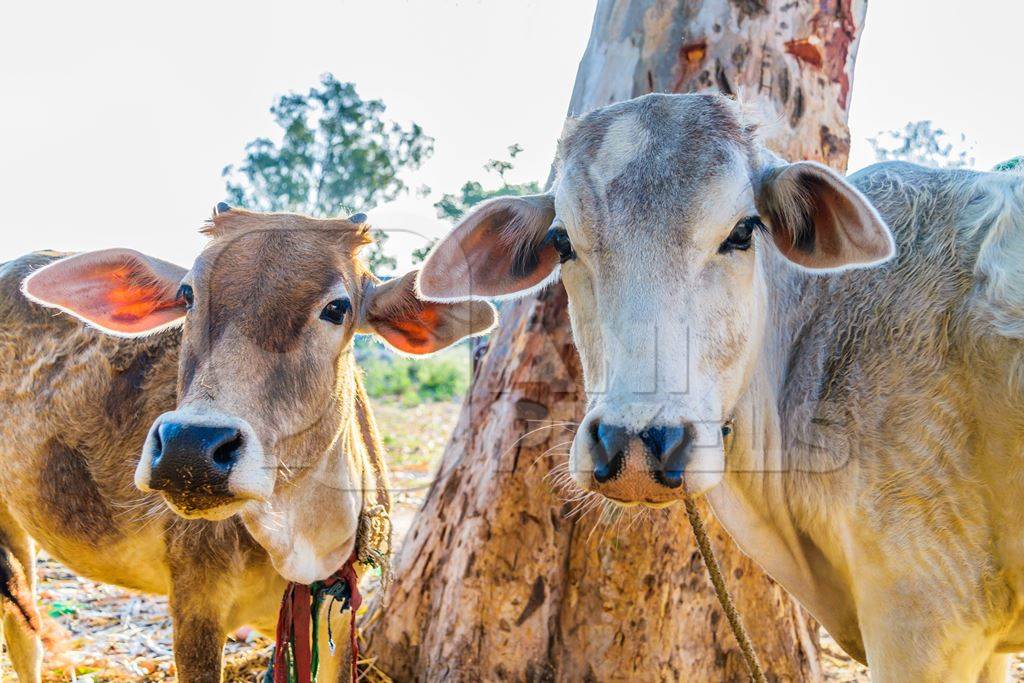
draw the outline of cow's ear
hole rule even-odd
[[[128,249],[110,249],[78,254],[53,262],[29,275],[22,283],[22,291],[27,298],[36,303],[61,310],[108,334],[125,337],[143,336],[179,324],[185,314],[185,303],[178,295],[181,279],[188,273],[186,269]]]
[[[370,284],[366,290],[358,332],[374,333],[400,352],[416,355],[429,354],[443,349],[466,337],[484,334],[493,328],[498,317],[492,304],[482,301],[439,302],[423,300],[417,296],[415,285],[417,272],[413,271],[401,277],[378,284]]]
[[[499,198],[486,202],[474,210],[448,235],[436,245],[424,263],[418,279],[419,292],[423,298],[441,301],[454,301],[475,298],[496,298],[523,293],[544,282],[552,274],[559,262],[558,252],[545,238],[555,216],[553,196],[545,195]]]
[[[820,163],[806,161],[771,168],[764,172],[758,189],[756,203],[761,217],[770,229],[774,242],[783,254],[794,263],[809,269],[839,269],[877,264],[890,258],[896,253],[892,235],[883,220],[863,195],[843,178]]]

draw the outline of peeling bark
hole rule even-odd
[[[669,508],[635,519],[627,512],[616,525],[597,525],[596,515],[573,517],[548,475],[565,460],[572,429],[562,423],[578,421],[583,411],[580,368],[569,331],[564,290],[558,285],[504,308],[502,322],[481,362],[438,476],[397,558],[395,583],[384,607],[376,604],[363,624],[369,652],[397,680],[659,681],[746,680],[741,655],[706,578],[683,511]],[[760,105],[777,126],[764,130],[770,147],[787,157],[816,159],[842,170],[848,153],[847,96],[865,5],[860,1],[699,0],[600,0],[588,49],[580,65],[570,107],[573,115],[652,91],[726,90]],[[712,519],[708,530],[770,680],[820,680],[816,627],[794,601],[736,549]],[[787,47],[817,35],[821,58],[817,65]]]

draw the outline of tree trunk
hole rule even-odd
[[[396,560],[396,577],[385,606],[375,605],[364,624],[369,653],[395,680],[746,680],[740,652],[711,590],[681,506],[659,511],[603,513],[574,514],[551,473],[565,466],[569,442],[584,405],[580,368],[567,321],[565,291],[558,285],[504,308],[502,323],[481,363],[436,480]],[[715,89],[758,103],[775,126],[764,131],[768,145],[786,157],[816,159],[842,170],[850,147],[846,121],[854,59],[865,12],[865,3],[846,0],[599,0],[591,39],[579,69],[571,105],[573,115],[652,91],[682,92]],[[780,680],[820,680],[816,627],[804,611],[733,545],[713,519],[708,523],[720,561],[769,678]]]

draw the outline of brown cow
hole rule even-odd
[[[347,220],[318,220],[291,214],[259,214],[222,207],[204,231],[212,238],[189,271],[132,251],[118,249],[68,256],[40,252],[3,265],[0,273],[0,399],[6,411],[0,458],[0,601],[6,602],[3,623],[10,654],[21,681],[39,681],[42,654],[32,602],[34,543],[83,576],[137,590],[170,595],[177,672],[181,681],[219,681],[224,634],[246,623],[271,633],[285,580],[308,582],[327,577],[351,555],[360,531],[360,557],[389,552],[390,528],[367,534],[369,515],[389,505],[381,447],[352,351],[353,335],[373,332],[402,353],[430,353],[494,325],[490,305],[420,303],[413,294],[413,274],[380,284],[357,259],[359,249],[370,242],[367,227]]]

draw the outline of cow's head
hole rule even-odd
[[[420,301],[414,294],[414,273],[381,284],[361,263],[356,252],[370,241],[367,226],[344,220],[318,220],[291,214],[262,214],[223,208],[204,230],[212,239],[188,271],[136,252],[121,249],[84,253],[54,263],[29,276],[22,289],[35,301],[62,309],[101,330],[117,336],[140,336],[182,324],[177,409],[160,416],[151,427],[136,473],[137,487],[160,492],[175,512],[187,518],[223,519],[237,512],[286,578],[306,583],[327,577],[351,554],[364,498],[380,484],[368,460],[368,443],[375,437],[351,348],[355,333],[373,333],[402,353],[427,354],[490,328],[496,319],[491,305],[481,302],[450,304]]]
[[[472,212],[432,253],[419,276],[420,295],[439,302],[516,295],[551,280],[558,269],[569,296],[569,313],[584,372],[589,407],[573,442],[569,467],[579,485],[620,501],[659,504],[678,499],[684,488],[699,494],[719,482],[725,468],[722,429],[747,386],[766,335],[766,262],[784,260],[801,269],[832,270],[878,263],[892,256],[891,234],[865,198],[841,177],[815,162],[787,164],[762,149],[735,102],[713,95],[651,95],[604,108],[568,125],[559,146],[553,190],[542,196],[496,199]]]

